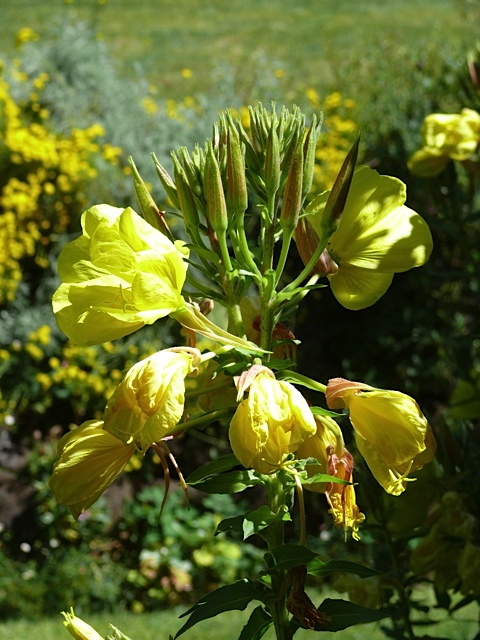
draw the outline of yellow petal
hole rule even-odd
[[[76,518],[93,504],[105,490],[119,475],[136,449],[132,446],[125,446],[120,440],[103,430],[103,421],[93,420],[84,423],[79,427],[65,435],[59,442],[59,451],[60,459],[55,463],[49,485],[58,501],[69,508],[72,514]]]
[[[372,305],[383,296],[390,286],[393,279],[393,273],[382,273],[364,269],[362,268],[346,264],[333,275],[329,277],[332,293],[341,305],[350,310],[360,310]]]

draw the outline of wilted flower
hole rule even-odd
[[[242,395],[244,390],[249,389],[248,397],[240,402],[230,424],[229,437],[233,452],[241,463],[247,468],[251,468],[261,473],[269,474],[278,470],[290,454],[295,452],[305,440],[316,432],[316,425],[308,404],[299,391],[288,382],[276,380],[273,373],[265,367],[259,366],[250,376],[246,386],[240,380],[239,390]]]
[[[431,114],[426,117],[422,129],[422,137],[423,147],[412,155],[408,162],[408,166],[411,172],[422,177],[432,177],[441,172],[450,160],[464,161],[470,158],[475,152],[480,141],[480,114],[470,109],[465,108],[458,114]]]
[[[71,635],[77,640],[103,640],[103,638],[89,625],[81,619],[75,616],[73,609],[72,607],[69,613],[63,612],[61,613],[66,619],[62,622]]]
[[[340,378],[335,378],[328,381],[326,393],[327,404],[331,409],[348,408],[350,421],[355,431],[357,447],[379,484],[390,494],[399,495],[405,490],[408,475],[432,460],[435,450],[435,441],[429,425],[415,400],[400,392],[377,389],[363,383],[353,382]]]
[[[134,443],[126,446],[120,440],[103,429],[103,422],[98,420],[90,420],[63,436],[58,443],[58,452],[60,459],[55,463],[49,485],[55,495],[57,501],[69,508],[72,514],[76,518],[93,504],[107,488],[111,485],[121,472],[135,451]]]
[[[174,243],[139,216],[130,207],[124,210],[104,204],[92,207],[82,214],[81,220],[83,235],[67,244],[60,254],[58,266],[62,283],[53,296],[53,308],[59,328],[72,340],[83,345],[97,344],[130,334],[146,324],[150,324],[176,310],[184,302],[180,294],[186,277],[187,265],[183,259],[188,256],[188,250],[179,242]]]
[[[153,443],[162,439],[180,420],[184,411],[185,391],[185,377],[199,366],[201,353],[196,349],[184,348],[179,347],[160,351],[135,364],[128,372],[107,403],[104,415],[104,429],[126,444],[134,443],[137,448],[143,452]]]
[[[366,166],[361,166],[355,171],[344,209],[335,232],[331,235],[326,249],[319,262],[319,272],[328,276],[333,294],[344,307],[353,310],[363,309],[375,303],[387,290],[393,279],[393,275],[424,264],[432,251],[432,239],[428,226],[418,214],[404,205],[406,198],[406,187],[399,179],[383,176]],[[329,192],[325,192],[312,200],[307,209],[308,216],[303,220],[301,229],[306,237],[296,242],[311,256],[321,234],[322,220]],[[310,256],[302,255],[304,262]]]
[[[353,457],[345,447],[341,430],[337,423],[330,416],[315,416],[317,428],[316,434],[307,439],[299,448],[296,454],[299,459],[315,458],[319,464],[306,464],[307,476],[312,477],[317,474],[327,474],[353,484]],[[364,521],[365,517],[360,511],[356,503],[355,491],[353,485],[330,482],[320,483],[305,484],[303,488],[327,494],[326,495],[335,526],[343,528],[345,532],[351,527],[352,531],[352,536],[355,540],[359,539],[358,531],[359,525]]]

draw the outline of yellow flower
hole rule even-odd
[[[77,640],[103,640],[103,638],[89,625],[79,618],[75,616],[73,608],[71,608],[69,613],[61,612],[65,619],[63,623],[69,633]]]
[[[240,402],[230,424],[229,437],[232,450],[242,465],[265,474],[273,473],[281,467],[289,455],[295,452],[305,440],[316,432],[316,425],[308,404],[301,394],[289,383],[276,380],[273,373],[265,367],[255,365],[242,377],[248,379],[245,384],[240,377],[239,388],[240,393],[249,388],[248,398]]]
[[[316,416],[315,420],[317,427],[316,433],[302,444],[297,451],[296,456],[300,459],[315,458],[319,464],[306,464],[306,470],[309,477],[322,473],[330,475],[349,482],[353,482],[353,458],[345,447],[342,432],[337,423],[330,416]],[[335,526],[343,528],[346,534],[348,529],[352,528],[352,537],[359,541],[358,528],[365,518],[358,508],[353,484],[348,485],[337,483],[319,483],[305,484],[303,488],[326,494]]]
[[[363,383],[353,382],[340,378],[335,378],[328,381],[326,393],[327,404],[331,409],[348,408],[350,421],[355,431],[357,447],[379,484],[391,495],[400,495],[405,489],[409,473],[418,469],[433,459],[436,444],[430,426],[415,400],[400,392],[377,389]]]
[[[423,147],[412,155],[408,162],[408,166],[411,172],[422,177],[429,177],[434,176],[441,172],[450,160],[464,161],[474,154],[480,141],[480,114],[470,109],[463,109],[460,114],[431,114],[425,118],[422,130],[422,137]]]
[[[355,171],[345,207],[337,228],[330,238],[323,259],[327,258],[329,262],[328,269],[319,265],[320,271],[329,277],[332,293],[346,309],[357,310],[371,306],[386,292],[392,281],[394,273],[406,271],[424,264],[432,251],[432,239],[428,226],[418,214],[404,205],[406,197],[406,187],[400,180],[387,176],[382,176],[365,165]],[[303,229],[309,241],[318,243],[318,239],[321,235],[322,220],[329,191],[316,197],[307,208],[308,215],[299,231]]]
[[[76,518],[93,504],[107,488],[113,483],[135,451],[134,443],[125,446],[123,442],[103,429],[103,421],[90,420],[62,437],[58,445],[59,460],[55,463],[49,485],[55,495],[57,501],[69,508],[72,514]]]
[[[130,207],[124,210],[106,205],[97,205],[84,212],[81,219],[83,235],[67,245],[60,254],[59,271],[62,283],[53,296],[53,308],[59,328],[72,340],[83,345],[92,345],[118,338],[130,334],[146,324],[150,324],[176,310],[182,303],[180,292],[185,280],[187,266],[183,259],[189,252],[179,243],[173,243],[139,216]]]
[[[164,349],[150,356],[134,365],[128,372],[107,403],[104,416],[104,429],[127,445],[132,443],[143,452],[153,443],[163,439],[180,420],[184,411],[185,389],[185,377],[196,369],[200,362],[200,353],[197,349],[181,348]]]

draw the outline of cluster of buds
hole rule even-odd
[[[290,474],[307,488],[325,493],[335,524],[358,535],[358,526],[365,518],[355,503],[352,454],[346,449],[334,409],[347,409],[355,432],[357,448],[384,489],[395,496],[404,491],[409,474],[430,460],[435,447],[430,428],[414,400],[405,395],[335,378],[327,386],[295,373],[296,340],[286,324],[295,310],[321,277],[326,277],[337,300],[348,309],[360,309],[372,304],[387,291],[394,274],[424,264],[432,248],[431,234],[421,216],[405,206],[405,186],[397,179],[381,176],[368,167],[356,167],[358,142],[353,146],[330,192],[311,194],[316,144],[321,130],[316,116],[308,127],[300,110],[269,111],[261,105],[250,110],[249,131],[228,112],[222,114],[205,146],[190,153],[184,147],[173,153],[173,177],[155,160],[157,171],[171,205],[180,211],[189,242],[174,238],[167,225],[167,216],[158,208],[132,162],[135,188],[143,217],[128,209],[97,205],[82,215],[82,236],[65,246],[58,262],[62,283],[52,299],[58,326],[75,342],[88,345],[119,338],[169,315],[187,330],[188,346],[165,349],[134,365],[109,400],[102,419],[87,422],[63,437],[50,485],[58,498],[78,518],[116,478],[134,453],[144,455],[151,448],[162,456],[166,439],[221,418],[229,426],[228,437],[238,464],[254,471],[262,482],[280,472]],[[294,384],[310,387],[326,394],[327,408],[312,408]],[[289,250],[296,245],[305,267],[293,278],[285,272]],[[225,308],[229,326],[220,327],[206,316],[215,304]],[[199,375],[197,388],[188,396],[185,378]],[[202,353],[201,339],[207,338],[210,350]]]

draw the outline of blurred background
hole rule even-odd
[[[76,604],[77,613],[125,610],[139,613],[188,604],[209,589],[255,571],[263,559],[260,539],[248,547],[226,534],[213,537],[219,520],[236,514],[241,496],[192,496],[189,510],[181,490],[172,492],[161,520],[157,519],[163,495],[163,472],[159,460],[131,461],[125,475],[77,523],[55,502],[47,485],[59,438],[72,425],[102,415],[104,404],[127,369],[140,358],[179,341],[176,328],[166,320],[117,342],[84,349],[68,342],[56,327],[49,300],[58,283],[55,264],[63,244],[78,235],[80,212],[95,203],[136,206],[127,157],[131,154],[158,204],[169,212],[173,230],[177,221],[155,172],[151,152],[170,170],[170,150],[204,142],[219,111],[229,108],[247,124],[249,104],[299,106],[309,115],[323,111],[324,123],[316,157],[315,190],[330,188],[348,149],[361,130],[361,162],[407,183],[407,204],[427,219],[434,237],[434,252],[426,267],[396,276],[392,287],[374,307],[358,312],[344,311],[326,289],[313,293],[291,327],[302,344],[298,350],[299,370],[319,380],[342,376],[414,395],[429,419],[438,441],[437,458],[400,499],[382,495],[361,463],[356,472],[358,503],[367,516],[360,543],[347,542],[331,527],[324,496],[308,496],[309,544],[328,559],[351,558],[390,573],[390,580],[357,581],[344,576],[313,588],[337,591],[366,606],[382,606],[393,618],[379,633],[398,638],[429,637],[477,638],[480,588],[479,474],[480,360],[479,301],[480,283],[480,224],[477,162],[467,167],[450,163],[440,176],[427,180],[409,175],[406,160],[420,146],[422,121],[430,112],[459,113],[463,107],[480,110],[480,0],[296,0],[197,1],[193,0],[1,0],[0,56],[0,621],[36,619]],[[196,466],[228,451],[225,428],[218,426],[175,442],[172,448],[186,477]],[[345,421],[346,444],[353,444]]]

